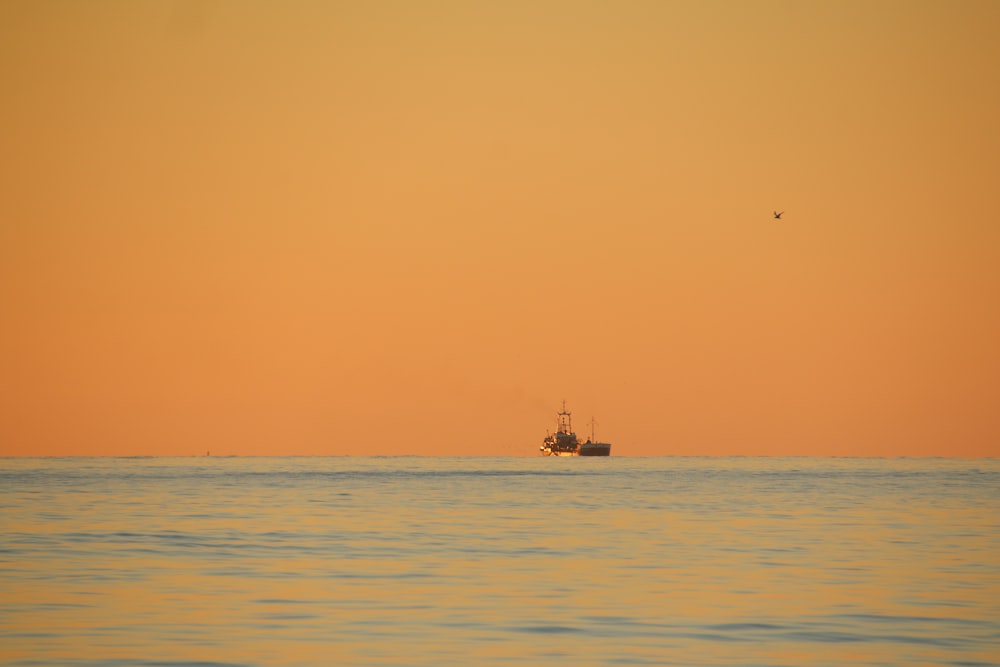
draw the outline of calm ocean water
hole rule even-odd
[[[0,459],[0,665],[146,666],[395,665],[774,665],[1000,665],[1000,461],[936,459],[684,458],[104,458]]]

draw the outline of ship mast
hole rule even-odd
[[[564,398],[562,410],[558,414],[558,420],[557,433],[572,433],[571,418],[571,413],[566,410],[566,402]]]

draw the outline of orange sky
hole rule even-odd
[[[996,191],[1000,169],[1000,3],[986,1],[518,2],[23,2],[7,0],[0,13],[0,454],[534,454],[564,397],[581,432],[592,414],[617,455],[1000,455],[1000,216]]]

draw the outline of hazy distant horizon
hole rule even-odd
[[[74,458],[119,458],[123,459],[154,458],[299,458],[537,458],[539,454],[501,455],[479,454],[276,454],[253,454],[222,453],[209,455],[201,454],[134,455],[90,454],[51,455],[9,454],[0,455],[0,459],[55,458],[69,459]],[[910,455],[878,456],[796,455],[758,455],[752,454],[706,455],[674,454],[642,455],[616,454],[612,458],[627,458],[631,459],[648,458],[719,459],[757,458],[768,459],[797,459],[892,460],[903,459],[926,460],[996,460],[1000,457],[990,456],[942,456],[932,455],[916,456]]]

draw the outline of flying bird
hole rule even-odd
[[[780,212],[778,212],[774,211],[773,214],[774,219],[781,219],[782,214],[783,216],[784,211]]]

